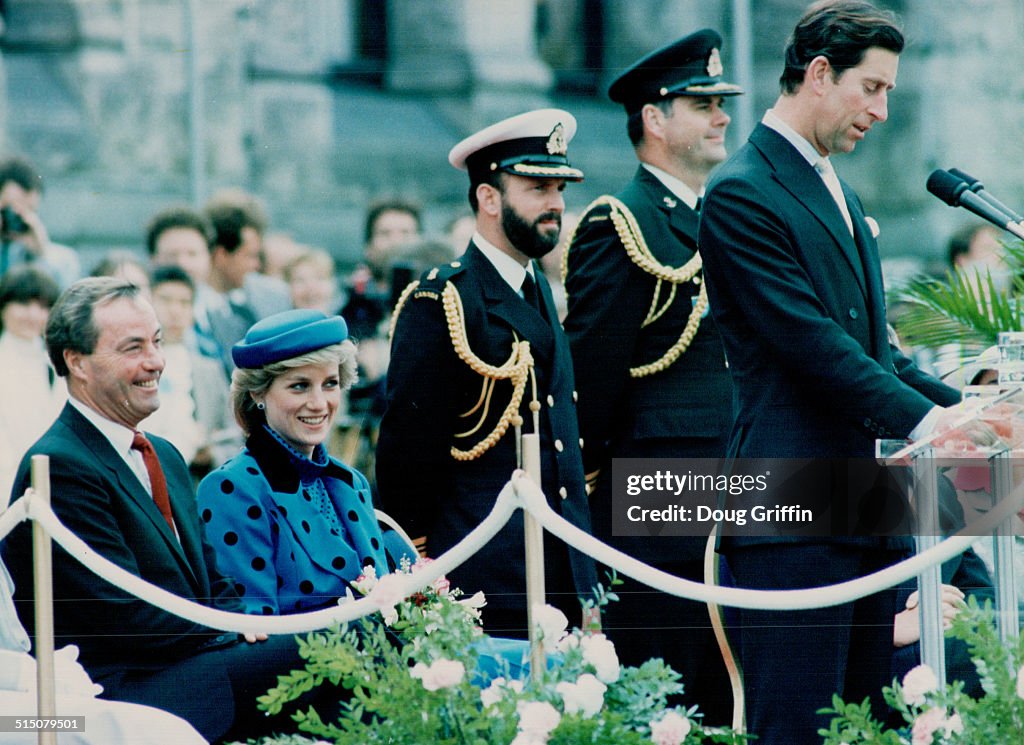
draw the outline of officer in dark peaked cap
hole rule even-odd
[[[543,489],[553,509],[585,531],[590,526],[575,405],[574,379],[568,343],[560,326],[550,288],[535,260],[552,250],[559,241],[565,184],[584,177],[567,159],[567,146],[577,130],[575,119],[565,111],[548,109],[528,112],[494,124],[458,143],[449,154],[450,164],[470,174],[469,200],[476,217],[476,231],[463,257],[433,269],[406,290],[394,312],[391,358],[387,379],[387,408],[381,424],[376,462],[381,504],[412,535],[421,551],[435,557],[457,543],[489,513],[501,489],[519,465],[517,444],[519,433],[540,433]],[[505,635],[526,636],[527,618],[522,520],[517,517],[468,562],[448,575],[465,592],[485,591],[488,604],[483,614],[485,629]],[[545,541],[547,601],[560,607],[571,619],[580,619],[578,596],[588,596],[597,581],[593,560],[550,538]]]
[[[627,538],[613,536],[613,521],[625,524],[625,517],[612,515],[611,467],[613,458],[715,458],[723,456],[732,417],[732,386],[719,335],[709,312],[697,243],[700,196],[712,168],[726,158],[724,138],[730,118],[723,108],[727,98],[743,91],[723,78],[720,34],[706,28],[648,54],[620,74],[609,87],[609,97],[626,109],[628,134],[640,164],[631,182],[615,195],[601,196],[585,210],[564,257],[563,272],[569,302],[565,325],[576,369],[581,434],[588,445],[584,453],[595,535],[639,559],[675,575],[702,581],[705,539],[659,536],[660,523],[650,526],[651,536]],[[627,578],[606,613],[604,626],[625,664],[636,665],[652,657],[661,657],[683,675],[686,704],[698,703],[711,724],[730,722],[730,689],[705,605],[669,596]]]

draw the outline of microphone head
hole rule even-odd
[[[931,173],[927,180],[926,187],[929,192],[951,206],[959,206],[959,197],[968,187],[967,183],[946,171],[938,169]]]
[[[972,191],[978,192],[984,189],[982,182],[963,171],[956,168],[951,168],[946,171],[958,179],[959,179],[965,182]]]

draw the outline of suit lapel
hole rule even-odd
[[[472,243],[462,259],[467,266],[467,274],[473,276],[480,285],[488,315],[513,329],[521,340],[530,341],[531,352],[540,366],[551,359],[553,352],[554,332],[549,320],[554,307],[549,287],[543,296],[549,319],[545,319],[533,308],[524,302],[501,276],[490,262]],[[538,281],[538,287],[546,287],[546,282]],[[537,269],[535,277],[542,273]]]
[[[61,415],[72,432],[76,433],[84,446],[92,452],[99,467],[106,469],[122,491],[148,519],[153,532],[157,534],[152,539],[162,541],[176,558],[193,584],[197,584],[194,572],[177,537],[174,536],[152,498],[121,456],[114,449],[107,438],[69,403]],[[183,507],[179,491],[180,485],[175,482],[172,489],[172,480],[168,475],[168,490],[170,494],[172,513],[180,531],[190,520]]]
[[[749,139],[762,153],[775,169],[773,176],[778,184],[800,202],[815,219],[822,224],[833,238],[865,297],[867,293],[863,264],[853,237],[847,227],[839,207],[821,178],[814,169],[792,145],[776,132],[760,123]],[[848,208],[851,201],[847,199]]]

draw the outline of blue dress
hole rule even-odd
[[[215,548],[219,572],[233,578],[247,613],[277,615],[321,609],[336,602],[368,563],[373,565],[379,577],[388,572],[405,555],[415,561],[415,552],[393,530],[382,533],[374,514],[369,484],[362,474],[327,455],[322,446],[317,446],[311,459],[295,450],[268,427],[260,427],[249,438],[243,451],[204,478],[196,495],[208,542]]]

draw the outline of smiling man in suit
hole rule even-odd
[[[893,506],[881,471],[872,471],[875,438],[918,437],[947,415],[941,407],[957,403],[960,394],[922,373],[888,341],[884,297],[875,233],[855,192],[836,177],[828,156],[852,151],[874,126],[886,122],[888,95],[895,84],[904,38],[892,15],[858,0],[815,2],[798,23],[786,48],[781,95],[745,144],[711,179],[702,213],[700,243],[712,312],[721,331],[735,386],[739,412],[730,439],[730,452],[742,458],[807,458],[815,465],[801,492],[787,493],[792,500],[816,500],[836,513],[877,519],[878,514],[862,510],[871,498],[887,508]],[[889,682],[895,592],[889,590],[838,607],[795,613],[740,610],[740,654],[744,673],[750,729],[765,745],[819,742],[816,730],[828,722],[814,712],[830,703],[833,692],[857,702],[870,695],[878,703],[880,687]],[[822,586],[861,576],[897,560],[908,538],[890,537],[856,524],[852,530],[816,537],[747,536],[722,539],[737,585],[764,590]],[[866,490],[840,489],[856,479],[865,479]]]
[[[518,466],[518,433],[539,433],[542,464],[542,487],[553,509],[586,531],[590,526],[575,405],[574,381],[569,345],[559,324],[550,288],[535,260],[552,250],[559,240],[565,182],[582,180],[583,173],[569,164],[566,147],[577,129],[575,119],[563,110],[549,109],[528,112],[492,125],[457,144],[448,155],[452,165],[470,174],[469,200],[476,216],[476,232],[461,259],[431,270],[402,297],[396,310],[387,388],[387,408],[381,424],[376,463],[378,484],[384,507],[413,536],[421,549],[436,557],[473,530],[491,510],[496,496]],[[522,519],[514,518],[474,558],[448,575],[465,592],[484,591],[489,602],[482,619],[488,631],[523,637],[527,629]],[[588,595],[597,580],[592,560],[555,540],[545,541],[548,598],[571,618],[581,617],[577,595]]]
[[[49,456],[53,510],[61,521],[96,552],[129,572],[183,598],[224,610],[242,611],[233,583],[219,574],[196,509],[188,468],[177,450],[161,437],[146,438],[137,428],[159,405],[158,382],[164,367],[160,328],[153,308],[128,281],[108,277],[79,280],[61,295],[51,312],[45,336],[55,371],[68,380],[69,402],[56,421],[24,458],[15,481],[15,495],[30,485],[29,461],[36,453]],[[163,708],[189,721],[208,739],[236,739],[268,733],[274,722],[256,710],[256,697],[275,684],[277,675],[302,666],[292,637],[222,633],[158,609],[99,578],[60,548],[54,550],[55,633],[59,641],[79,645],[81,663],[111,698]],[[32,585],[32,545],[27,523],[11,533],[2,546],[18,590],[18,613],[27,629],[33,627],[33,601],[23,596]]]
[[[727,98],[743,92],[739,87],[724,80],[720,52],[722,40],[717,32],[705,28],[652,52],[623,71],[609,87],[609,97],[626,109],[628,134],[640,164],[631,182],[615,196],[599,197],[583,215],[567,250],[565,285],[569,296],[565,327],[573,353],[587,481],[592,484],[591,503],[595,535],[639,559],[675,575],[703,581],[704,538],[650,536],[622,538],[613,536],[611,463],[616,458],[719,458],[724,456],[732,411],[732,387],[719,334],[708,312],[697,247],[699,200],[712,169],[726,158],[725,135],[730,119],[724,108]],[[661,657],[683,675],[687,703],[698,703],[708,723],[729,722],[731,694],[705,605],[659,593],[627,577],[617,591],[620,601],[607,607],[604,625],[624,664],[638,665],[652,657]]]

